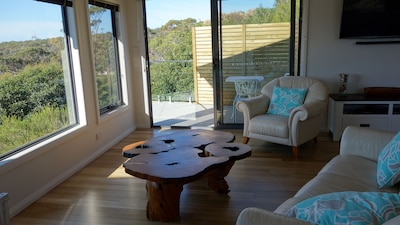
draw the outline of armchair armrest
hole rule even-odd
[[[263,94],[256,97],[249,98],[240,100],[237,104],[237,109],[244,114],[245,120],[245,121],[250,119],[255,116],[258,115],[265,113],[268,109],[270,98],[266,95]]]
[[[390,141],[396,134],[392,132],[375,130],[370,128],[366,128],[350,126],[344,130],[341,141],[340,146],[340,155],[355,155],[359,156],[375,161],[377,161],[380,152]]]
[[[312,225],[311,223],[304,221],[291,217],[289,217],[275,213],[257,208],[245,208],[239,215],[236,222],[236,225]]]
[[[268,110],[269,102],[270,100],[268,96],[264,94],[262,94],[256,97],[240,100],[237,104],[236,107],[239,111],[243,113],[244,124],[243,129],[243,135],[244,137],[248,137],[249,133],[248,129],[249,129],[249,120],[257,115],[264,114]]]
[[[314,101],[316,102],[312,102],[304,104],[293,109],[290,115],[289,121],[290,120],[291,122],[294,118],[298,118],[301,121],[306,121],[304,120],[310,119],[316,117],[320,115],[324,109],[326,105],[326,102],[322,101]]]

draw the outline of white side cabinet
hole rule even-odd
[[[380,98],[374,98],[368,97],[363,94],[350,94],[346,96],[340,96],[337,94],[329,94],[329,130],[332,134],[334,141],[339,141],[343,132],[346,127],[351,125],[353,126],[368,127],[376,129],[396,132],[400,130],[400,97]]]

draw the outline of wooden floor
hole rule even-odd
[[[326,162],[339,153],[339,143],[333,142],[331,136],[327,134],[320,134],[317,142],[311,141],[300,147],[300,159],[295,160],[292,155],[290,147],[253,140],[248,141],[253,153],[251,157],[236,162],[227,178],[231,191],[228,195],[214,193],[208,188],[205,179],[185,185],[181,195],[180,219],[168,224],[181,224],[206,225],[210,224],[227,225],[234,225],[239,212],[247,207],[257,207],[269,210],[273,210],[284,201],[295,194],[297,190],[316,174]],[[112,225],[116,224],[136,225],[159,224],[164,223],[149,221],[146,217],[146,207],[147,199],[145,187],[145,181],[126,174],[121,164],[127,159],[122,157],[121,152],[122,147],[133,142],[147,140],[160,130],[145,129],[134,132],[79,172],[58,186],[11,220],[11,225]],[[235,134],[237,143],[242,141],[242,135],[240,130],[228,130]]]

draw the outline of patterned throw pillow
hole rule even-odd
[[[335,193],[324,194],[303,201],[294,206],[288,211],[287,215],[298,219],[303,220],[320,225],[379,225],[397,216],[400,212],[400,197],[397,193],[377,192],[337,192]]]
[[[289,116],[291,112],[294,108],[303,104],[305,97],[307,93],[307,89],[305,88],[286,88],[282,87],[274,86],[272,95],[267,113],[272,114],[287,116]]]
[[[377,169],[377,183],[379,188],[390,187],[399,182],[400,180],[400,132],[398,132],[394,138],[388,143],[380,153],[378,158]]]

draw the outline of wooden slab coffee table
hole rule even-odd
[[[152,220],[168,222],[179,218],[179,209],[180,195],[183,189],[183,185],[194,181],[205,176],[208,180],[208,186],[218,193],[229,193],[229,187],[224,178],[227,176],[235,161],[245,158],[251,155],[251,150],[249,146],[241,143],[233,143],[235,138],[232,133],[219,131],[195,129],[197,130],[170,130],[161,132],[163,135],[156,136],[149,140],[135,143],[128,145],[123,148],[123,155],[131,159],[124,163],[125,171],[130,175],[147,180],[146,187],[148,194],[147,213],[147,217]]]

